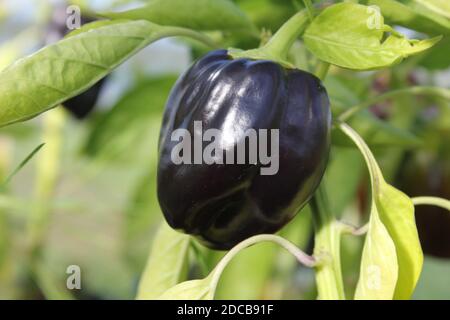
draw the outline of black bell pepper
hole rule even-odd
[[[209,53],[198,61],[180,77],[172,90],[166,106],[159,142],[158,187],[158,198],[163,214],[171,227],[196,236],[203,244],[216,249],[228,249],[248,237],[256,234],[276,232],[291,220],[313,195],[325,171],[330,145],[331,116],[328,96],[319,79],[307,72],[291,68],[286,68],[273,61],[242,58],[233,60],[226,50],[217,50]],[[233,148],[235,161],[238,144],[244,141],[245,151],[251,153],[247,129],[277,129],[279,138],[277,158],[279,168],[276,173],[264,175],[261,170],[266,164],[260,160],[238,163],[228,160],[216,163],[174,163],[173,150],[181,141],[173,138],[172,133],[179,129],[184,129],[194,137],[197,133],[196,123],[200,123],[203,131],[216,128],[220,134],[214,137],[219,146],[218,160]],[[202,148],[208,145],[208,141],[202,141]],[[195,152],[192,142],[190,151]]]

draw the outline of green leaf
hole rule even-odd
[[[159,296],[167,290],[186,278],[186,265],[190,240],[189,236],[173,230],[164,222],[161,226],[154,240],[149,258],[145,269],[139,284],[137,299],[143,300],[150,299],[154,299]]]
[[[0,73],[0,100],[2,104],[0,108],[0,126],[2,126],[31,118],[49,109],[82,92],[94,84],[131,56],[149,44],[163,37],[182,35],[205,40],[204,36],[193,31],[174,27],[164,27],[145,21],[129,21],[99,27],[64,39],[59,42],[44,48],[32,55],[19,60]]]
[[[399,269],[398,279],[394,296],[394,299],[409,299],[413,293],[421,272],[423,264],[423,255],[415,222],[414,207],[411,199],[402,192],[384,182],[381,185],[380,192],[376,196],[376,204],[382,221],[386,227],[395,244]]]
[[[221,277],[216,295],[218,299],[252,300],[261,298],[265,286],[269,279],[274,266],[276,255],[276,247],[271,244],[263,244],[246,249],[234,258],[227,267]]]
[[[192,280],[181,283],[171,288],[157,298],[163,300],[212,300],[214,296],[214,292],[212,289],[211,283],[212,277],[208,276],[207,278],[199,280]]]
[[[355,294],[355,300],[389,300],[393,297],[398,277],[398,268],[396,250],[394,243],[384,225],[381,221],[377,210],[377,206],[372,202],[372,209],[370,214],[369,229],[367,233],[362,255],[360,270],[360,275]]]
[[[149,0],[146,5],[140,8],[130,10],[122,12],[114,12],[102,13],[101,16],[113,19],[147,20],[161,25],[178,26],[198,30],[251,30],[255,31],[255,28],[247,16],[233,3],[227,0]]]
[[[421,52],[431,47],[441,39],[438,37],[419,41],[407,39],[385,24],[383,18],[379,12],[372,8],[354,3],[346,2],[328,7],[316,17],[303,34],[306,47],[321,60],[341,67],[358,70],[366,70],[377,69],[390,66],[398,63],[408,56]],[[385,31],[391,34],[382,42]]]
[[[250,18],[258,28],[269,30],[273,33],[277,30],[293,15],[298,11],[294,6],[292,1],[255,0],[237,0],[236,3]]]
[[[49,268],[42,263],[38,263],[35,267],[33,271],[39,288],[42,292],[47,300],[74,300],[75,298],[69,289],[63,285],[61,279],[55,278],[56,272],[52,272]]]
[[[446,0],[415,0],[415,2],[419,3],[436,13],[446,17],[446,18],[450,19],[450,3]]]
[[[372,192],[372,202],[371,215],[368,234],[364,246],[360,277],[355,297],[359,299],[410,299],[419,278],[423,263],[423,256],[415,223],[414,208],[411,200],[403,193],[386,183],[377,162],[362,138],[352,129],[348,125],[340,124],[340,129],[355,142],[366,160],[371,178]],[[369,267],[376,271],[380,280],[374,290],[368,285],[367,274]],[[389,241],[393,241],[395,249],[393,253]],[[398,278],[392,272],[398,268]],[[392,257],[396,255],[396,262],[394,265]]]
[[[391,0],[370,0],[367,4],[378,6],[386,20],[392,23],[416,30],[417,31],[434,35],[439,34],[450,34],[450,20],[445,16],[450,14],[447,0],[442,0],[442,2],[447,2],[446,7],[443,3],[437,4],[438,1],[428,0],[403,0],[399,1]]]

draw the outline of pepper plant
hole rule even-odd
[[[279,5],[278,15],[267,21],[260,19],[262,10],[271,6],[269,1],[185,0],[150,0],[146,5],[132,10],[117,12],[96,12],[99,20],[85,24],[59,41],[13,63],[0,73],[0,126],[7,126],[33,118],[53,108],[59,108],[65,101],[81,95],[142,49],[163,38],[177,37],[188,43],[198,57],[218,48],[231,61],[268,62],[290,72],[301,70],[327,91],[317,108],[322,111],[330,105],[333,120],[323,128],[330,131],[332,141],[308,134],[308,152],[312,153],[320,147],[319,159],[312,157],[318,166],[317,180],[295,207],[299,217],[311,215],[314,228],[314,248],[312,254],[305,253],[287,234],[307,233],[306,218],[294,218],[295,212],[279,226],[262,230],[276,231],[293,219],[279,234],[244,233],[244,239],[224,244],[215,238],[214,248],[230,249],[218,259],[209,259],[213,251],[204,247],[189,235],[173,230],[164,221],[155,234],[150,253],[137,290],[137,299],[214,299],[225,269],[247,247],[270,241],[285,249],[302,265],[314,270],[318,299],[411,299],[420,277],[423,263],[423,254],[414,216],[414,206],[437,206],[450,210],[450,200],[431,196],[409,197],[391,184],[392,172],[384,173],[375,153],[382,146],[401,148],[421,148],[417,138],[404,128],[405,119],[387,121],[367,109],[390,100],[400,101],[393,106],[398,113],[413,113],[407,102],[401,104],[401,99],[421,96],[433,101],[442,108],[444,116],[449,117],[450,90],[441,87],[408,85],[371,97],[358,98],[358,84],[344,85],[349,78],[360,79],[361,72],[374,74],[383,70],[397,70],[406,74],[411,67],[425,60],[427,53],[444,51],[448,58],[448,37],[450,33],[450,7],[439,0],[418,1],[371,0],[367,1],[294,1]],[[370,185],[368,218],[358,226],[347,223],[342,217],[343,205],[337,203],[335,194],[342,194],[342,200],[354,196],[359,182],[349,174],[349,183],[331,191],[329,180],[346,173],[340,172],[347,164],[347,171],[364,169]],[[193,218],[188,228],[171,220],[171,207],[185,205],[181,200],[191,184],[201,192],[208,193],[195,183],[195,174],[181,184],[178,180],[180,172],[159,183],[160,201],[169,223],[198,235],[199,222]],[[344,280],[341,259],[341,237],[365,237],[362,254],[358,261],[359,278],[351,290]],[[94,130],[86,147],[88,153],[120,134],[121,126],[133,111],[133,103],[123,103],[115,120],[104,119]],[[49,209],[43,206],[35,212],[30,225],[31,253],[28,265],[39,278],[43,271],[38,259],[44,235],[41,227]],[[64,121],[62,114],[46,119],[50,148],[61,148],[58,133]],[[49,200],[54,178],[52,170],[42,170],[40,198]],[[171,86],[174,81],[170,78],[160,82],[151,82],[133,94],[139,95]],[[203,278],[192,279],[187,272],[192,262],[200,267]],[[234,198],[226,197],[217,205],[210,205],[210,210],[224,210]],[[421,39],[410,39],[404,34],[405,28],[416,31]],[[297,100],[309,94],[313,100],[318,93],[298,91]],[[141,191],[139,197],[148,197],[156,190]],[[299,121],[292,126],[305,127],[304,119],[291,118]],[[275,255],[269,250],[261,253],[274,261]],[[50,157],[46,162],[47,169],[56,160]],[[177,99],[177,92],[178,88],[171,93],[171,99]],[[185,110],[185,114],[175,116],[187,118],[190,110]],[[292,148],[305,148],[301,141]],[[359,154],[346,157],[348,150]],[[335,164],[339,159],[343,164],[336,169]],[[119,119],[119,127],[110,124]],[[366,168],[358,164],[362,158]],[[256,92],[259,88],[249,87]]]

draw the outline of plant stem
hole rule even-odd
[[[44,129],[43,138],[46,143],[46,147],[39,156],[37,166],[37,175],[35,187],[35,191],[36,205],[30,214],[28,225],[29,247],[30,263],[29,267],[32,269],[36,267],[40,259],[43,245],[48,228],[49,220],[50,222],[51,207],[50,203],[54,192],[59,170],[59,164],[60,152],[62,144],[62,131],[65,121],[65,111],[61,108],[57,108],[45,114],[44,119]]]
[[[318,298],[322,300],[344,300],[345,298],[340,259],[340,249],[341,229],[330,210],[323,182],[321,183],[310,203],[312,211],[316,233],[315,234],[315,241],[314,256],[323,258],[324,262],[316,267],[316,280],[318,291]]]
[[[319,61],[316,68],[315,74],[319,79],[323,81],[328,73],[330,66],[330,64],[326,62],[322,61]]]
[[[443,97],[445,99],[450,99],[450,90],[442,88],[425,86],[417,86],[401,89],[393,90],[383,94],[364,101],[359,104],[352,107],[347,110],[339,115],[338,119],[341,121],[346,121],[355,114],[360,111],[371,106],[372,105],[384,101],[388,99],[407,94],[422,95],[427,95]]]
[[[274,57],[278,57],[282,60],[286,60],[289,50],[292,46],[295,41],[305,30],[310,21],[307,10],[302,10],[289,19],[272,37],[268,42],[262,49]]]
[[[326,62],[319,60],[316,69],[315,74],[319,79],[323,81],[328,73],[330,66],[330,64]],[[313,6],[311,2],[311,0],[303,0],[304,3],[308,13],[310,21],[311,23],[313,20],[315,15]]]
[[[437,197],[422,196],[420,197],[415,197],[411,199],[414,205],[432,205],[437,206],[450,211],[450,202],[449,200]]]
[[[291,253],[299,262],[308,267],[313,267],[317,265],[317,261],[314,257],[310,256],[305,253],[291,242],[281,237],[276,235],[266,234],[262,234],[251,237],[241,242],[230,250],[221,260],[214,269],[211,274],[213,278],[211,284],[212,292],[215,292],[221,275],[223,271],[230,261],[242,250],[254,244],[261,242],[273,242],[278,244]]]

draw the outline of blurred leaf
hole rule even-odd
[[[140,281],[137,297],[140,300],[154,299],[158,297],[164,292],[186,278],[186,267],[190,238],[188,235],[177,232],[172,229],[164,222],[163,222],[154,240],[148,261]]]
[[[391,23],[396,24],[422,32],[435,35],[438,34],[450,34],[450,22],[449,17],[450,11],[447,0],[402,0],[398,1],[392,0],[369,0],[368,4],[375,5],[379,7],[384,17]]]
[[[126,94],[110,111],[100,118],[97,124],[89,135],[84,149],[90,156],[95,156],[103,152],[107,152],[110,155],[114,156],[122,154],[127,154],[137,148],[140,142],[148,142],[151,140],[153,147],[152,154],[157,154],[157,144],[162,112],[171,88],[176,81],[176,77],[172,76],[167,76],[163,77],[145,80]]]
[[[148,0],[146,5],[140,8],[122,12],[114,12],[102,13],[101,16],[113,19],[118,19],[147,20],[162,25],[177,26],[199,30],[224,30],[222,31],[232,30],[255,31],[255,27],[244,13],[234,4],[230,1],[226,0]]]
[[[450,50],[450,37],[446,37],[441,41],[434,47],[425,53],[420,61],[420,65],[431,70],[442,70],[450,67],[450,58],[449,54]]]
[[[21,162],[14,170],[5,180],[0,186],[0,191],[2,191],[8,184],[11,180],[27,163],[33,158],[35,154],[37,154],[41,148],[46,144],[44,143],[42,143],[39,145],[34,149],[32,151],[25,159],[21,161]]]
[[[246,13],[257,27],[261,29],[263,28],[269,30],[273,33],[279,29],[291,16],[295,14],[297,10],[293,5],[292,1],[280,0],[235,0],[236,4]]]
[[[328,193],[330,205],[332,212],[339,216],[355,197],[358,185],[360,181],[364,164],[357,150],[348,148],[342,148],[336,147],[332,149],[329,163],[326,170],[326,177],[325,182],[327,190],[339,190],[339,192],[330,192]],[[341,188],[341,186],[345,186],[345,188]]]
[[[369,229],[364,246],[360,277],[357,288],[355,298],[360,299],[409,299],[413,292],[421,272],[423,261],[423,257],[414,217],[414,207],[411,200],[403,193],[386,183],[379,167],[369,148],[357,133],[347,125],[340,125],[341,130],[354,141],[365,158],[371,178],[372,196],[371,215],[369,225]],[[396,273],[398,266],[398,279]]]
[[[14,139],[14,141],[21,141],[29,139],[34,136],[35,136],[39,129],[36,123],[30,122],[26,122],[28,123],[19,123],[4,127],[0,127],[0,135],[3,135],[8,136]]]
[[[331,102],[333,115],[343,112],[339,110],[345,109],[357,104],[359,101],[358,96],[354,92],[348,85],[344,83],[338,78],[332,75],[326,77],[324,83]]]
[[[396,127],[389,123],[378,118],[368,110],[362,110],[353,116],[349,123],[364,139],[367,144],[374,147],[397,146],[405,148],[409,148],[416,147],[421,144],[421,140],[409,131]],[[353,106],[360,104],[360,98],[352,91],[353,82],[347,83],[334,76],[329,76],[325,81],[325,85],[331,101],[333,115],[336,117]],[[332,130],[332,139],[333,145],[343,147],[354,146],[340,130]]]
[[[228,264],[221,277],[216,293],[216,299],[253,300],[267,298],[273,298],[270,292],[265,292],[270,282],[272,274],[276,265],[280,263],[280,257],[286,257],[283,262],[285,264],[277,267],[284,267],[292,271],[297,265],[289,253],[272,244],[261,243],[257,246],[250,247],[242,251]],[[280,236],[294,243],[301,248],[305,247],[310,238],[311,224],[310,219],[311,215],[308,205],[296,215],[294,219],[279,232]],[[217,257],[221,257],[223,253],[217,253]],[[258,265],[258,268],[253,267]]]
[[[299,293],[301,298],[308,298],[308,294],[315,290],[314,275],[314,271],[304,268],[299,268],[298,264],[287,251],[277,249],[274,259],[273,275],[270,279],[266,279],[266,285],[263,299],[272,299],[297,298]],[[296,246],[305,251],[311,249],[308,247],[312,244],[313,232],[313,228],[311,210],[308,204],[297,214],[295,218],[280,231],[279,235],[295,244]],[[299,272],[301,272],[301,276],[297,277],[293,280],[293,276]],[[279,287],[282,290],[273,290],[274,285]],[[311,299],[316,297],[315,291]],[[309,275],[309,280],[306,276]]]
[[[149,44],[163,37],[179,35],[185,35],[204,39],[201,35],[193,31],[177,28],[159,26],[146,21],[129,21],[100,27],[62,40],[57,43],[44,48],[32,55],[19,60],[0,73],[0,100],[2,104],[0,111],[0,126],[31,118],[86,90],[135,53]]]
[[[251,247],[240,253],[232,260],[222,274],[217,290],[216,295],[217,299],[255,300],[263,298],[264,288],[268,281],[272,272],[274,266],[277,249],[273,244],[259,244],[261,245]]]
[[[311,238],[312,225],[311,212],[310,207],[307,205],[303,207],[289,223],[279,231],[279,235],[284,238],[296,244],[300,248],[305,249],[308,243]]]
[[[322,11],[307,28],[304,34],[304,39],[306,47],[323,61],[342,67],[357,70],[371,70],[390,66],[398,63],[407,57],[425,50],[431,47],[441,39],[439,37],[423,40],[408,40],[383,23],[383,18],[379,12],[372,8],[349,2],[332,5]],[[391,33],[384,41],[382,41],[385,32]],[[347,22],[351,15],[352,23]]]
[[[42,38],[42,31],[37,28],[30,28],[23,31],[18,34],[12,39],[5,42],[1,43],[0,48],[0,70],[2,70],[13,62],[25,53],[30,48],[33,43],[37,42],[36,39]]]
[[[49,272],[48,268],[41,263],[36,266],[34,271],[35,273],[36,280],[40,289],[41,289],[45,296],[49,300],[73,300],[74,298],[69,290],[63,285],[61,283],[60,279],[55,279],[54,276],[55,273]]]
[[[415,0],[415,2],[419,3],[436,13],[446,17],[446,18],[450,19],[450,3],[446,0]]]
[[[421,145],[421,140],[409,131],[396,127],[388,122],[379,119],[368,111],[357,113],[350,122],[351,126],[353,126],[370,146],[377,147],[395,146],[405,148],[412,148]],[[333,144],[337,146],[352,146],[348,140],[342,133],[337,130],[333,130],[332,137]]]
[[[440,259],[434,258],[430,256],[425,256],[423,271],[413,297],[418,300],[436,300],[443,299],[447,300],[450,299],[449,282],[450,284],[450,260]]]
[[[156,182],[156,159],[149,164],[150,170],[139,180],[129,205],[125,212],[125,219],[123,227],[125,236],[124,239],[124,253],[134,272],[141,272],[142,268],[145,263],[146,256],[149,250],[150,243],[150,239],[153,233],[153,230],[157,222],[162,220],[162,214],[159,207],[157,199]]]

